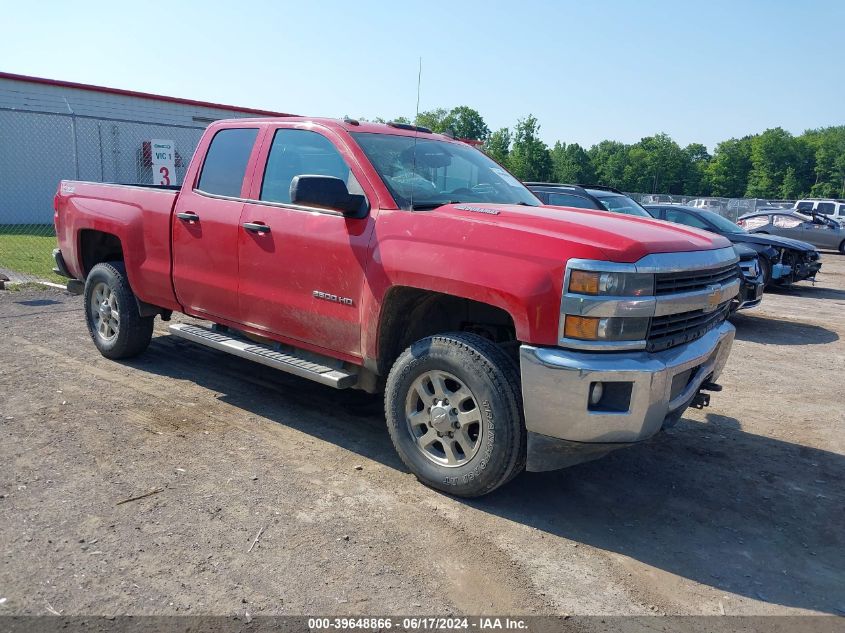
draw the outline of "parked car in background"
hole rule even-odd
[[[647,194],[642,197],[641,202],[643,204],[673,204],[677,202],[675,198],[668,194]]]
[[[649,218],[653,217],[646,208],[621,192],[612,188],[593,185],[580,186],[576,185],[530,182],[525,184],[532,192],[546,204],[614,212]],[[734,245],[739,260],[739,266],[742,273],[740,291],[731,304],[731,312],[756,307],[761,302],[765,281],[763,273],[764,267],[759,263],[757,251],[751,248]],[[673,205],[666,208],[673,209],[678,205]]]
[[[739,267],[742,273],[742,285],[739,293],[732,303],[731,312],[757,307],[761,303],[765,286],[762,268],[759,262],[760,257],[755,249],[740,243],[732,245],[739,258]]]
[[[525,182],[526,187],[546,204],[550,205],[607,211],[643,217],[650,217],[647,211],[638,203],[620,191],[613,188],[595,185],[576,185],[555,183]]]
[[[725,206],[724,201],[714,198],[697,198],[690,201],[684,205],[690,207],[698,209],[710,210],[719,213]]]
[[[803,241],[820,248],[836,250],[845,255],[845,227],[826,215],[813,212],[809,215],[788,210],[759,212],[745,215],[738,219],[738,225],[754,233],[770,234]]]
[[[821,258],[819,252],[809,243],[785,237],[748,232],[746,227],[735,224],[726,218],[711,211],[676,205],[669,206],[659,205],[650,205],[645,208],[656,218],[710,231],[722,235],[735,244],[745,244],[758,252],[765,285],[785,285],[807,279],[812,279],[821,267]],[[765,214],[751,214],[756,216]]]
[[[806,199],[802,200],[798,200],[794,205],[793,209],[806,215],[819,214],[827,216],[835,220],[841,224],[845,222],[845,200],[825,199]]]

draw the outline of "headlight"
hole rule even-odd
[[[752,279],[756,279],[759,273],[758,263],[757,259],[745,262],[740,262],[740,267],[745,278]]]
[[[563,332],[565,338],[589,341],[635,341],[645,339],[648,331],[650,319],[646,317],[635,318],[629,317],[587,317],[568,314],[565,318]]]
[[[572,270],[570,275],[568,292],[587,295],[631,296],[645,296],[654,294],[654,276],[650,274],[638,273],[607,272]]]

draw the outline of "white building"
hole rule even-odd
[[[285,115],[280,113],[47,79],[0,73],[0,224],[52,224],[52,200],[60,179],[70,179],[131,183],[152,183],[150,140],[165,139],[174,141],[176,153],[176,174],[171,184],[181,184],[184,172],[205,126],[214,120],[225,118]]]

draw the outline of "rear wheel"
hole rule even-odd
[[[95,345],[103,356],[112,359],[128,358],[137,355],[146,349],[150,342],[154,323],[154,317],[143,317],[139,315],[137,302],[126,277],[125,267],[122,262],[99,263],[92,268],[86,280],[84,297],[88,330]]]
[[[426,485],[461,497],[472,497],[486,494],[510,480],[525,467],[525,429],[522,411],[517,368],[513,362],[497,345],[479,336],[462,333],[454,333],[429,337],[416,342],[398,358],[388,376],[385,394],[385,407],[388,429],[395,448],[408,468]]]
[[[840,244],[838,249],[841,254],[845,255],[845,240],[843,240]]]

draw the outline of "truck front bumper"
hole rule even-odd
[[[525,418],[528,435],[528,471],[550,470],[597,458],[612,450],[648,439],[667,426],[674,424],[693,400],[705,382],[716,380],[724,367],[734,338],[735,328],[726,322],[695,341],[657,353],[638,352],[594,353],[521,345],[520,357]]]

